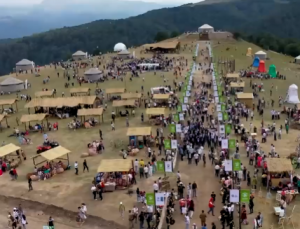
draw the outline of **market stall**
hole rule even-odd
[[[103,123],[103,108],[92,108],[88,109],[79,109],[77,113],[77,117],[78,116],[82,118],[83,117],[85,123],[86,121],[86,119],[84,119],[88,116],[99,116],[99,122],[101,117]],[[94,120],[95,123],[97,123],[97,120]],[[82,122],[80,123],[83,123],[82,120],[80,121]]]
[[[236,93],[237,100],[241,103],[245,104],[247,108],[252,108],[253,106],[253,102],[254,98],[253,93],[238,93],[237,95]]]
[[[152,128],[150,127],[136,127],[132,128],[128,128],[127,130],[127,134],[126,134],[129,138],[129,147],[132,148],[136,148],[136,147],[140,149],[144,147],[146,145],[150,145],[154,143],[154,141],[151,137],[152,133]],[[139,140],[138,137],[139,137],[142,136],[143,138],[143,140]]]
[[[47,91],[39,91],[35,92],[35,97],[37,98],[50,97],[54,97],[54,92],[53,90],[49,90]]]
[[[231,92],[234,96],[235,93],[239,93],[244,91],[245,83],[244,81],[240,82],[231,82],[230,84]]]
[[[0,105],[2,108],[2,112],[0,113],[3,113],[6,109],[3,107],[7,105],[10,106],[10,110],[11,108],[13,112],[13,106],[15,103],[16,111],[18,111],[18,107],[17,104],[18,100],[16,99],[0,99]]]
[[[124,93],[122,94],[121,95],[121,99],[123,100],[127,100],[127,99],[131,100],[134,99],[138,101],[140,107],[142,95],[141,93]]]
[[[11,168],[15,168],[19,166],[20,165],[22,161],[20,152],[21,148],[11,143],[0,147],[0,157],[6,165],[6,166],[7,169]]]
[[[4,114],[0,114],[0,129],[1,133],[3,129],[2,121],[5,119],[6,124],[7,128],[9,127],[8,122],[7,120],[8,116]]]
[[[111,95],[115,95],[122,94],[126,91],[125,88],[108,88],[105,90],[106,96],[107,94],[107,99],[109,99]]]
[[[129,187],[131,183],[130,179],[128,175],[130,173],[133,171],[133,164],[132,160],[116,159],[102,159],[97,170],[98,174],[96,175],[95,180],[97,184],[101,182],[103,182],[105,186],[103,190],[107,192],[110,191],[114,191],[117,189],[124,189]]]
[[[26,115],[26,114],[21,116],[20,122],[25,124],[25,130],[27,130],[27,126],[26,123],[28,123],[29,132],[30,131],[38,131],[42,129],[43,125],[43,122],[45,118],[46,120],[47,126],[49,126],[49,123],[47,117],[49,115],[45,114],[30,114]],[[42,123],[40,124],[36,124],[33,126],[31,126],[30,122],[35,122],[38,121]]]
[[[90,88],[71,88],[70,91],[71,97],[74,96],[89,96],[90,94]]]
[[[28,174],[27,176],[32,178],[33,181],[44,180],[48,179],[57,174],[58,174],[62,173],[70,168],[69,163],[70,165],[69,158],[69,154],[71,151],[61,146],[56,146],[58,147],[53,148],[33,157],[32,158],[34,166],[35,167],[37,172]]]
[[[227,81],[231,81],[236,82],[240,77],[239,73],[228,73],[227,75],[226,73],[225,80]]]
[[[169,113],[168,109],[164,108],[147,108],[146,110],[146,114],[148,117],[150,122],[151,119],[154,120],[154,124],[156,125],[160,125],[162,121],[160,118],[162,117],[160,116],[167,116]]]
[[[133,99],[129,100],[129,99],[127,100],[114,100],[112,106],[113,107],[116,109],[116,114],[118,114],[123,117],[130,115],[133,112],[128,112],[127,108],[132,109],[134,109],[136,106],[137,105],[135,100]],[[125,112],[119,111],[119,108],[122,107],[126,108]]]
[[[171,94],[155,94],[153,95],[154,105],[153,103],[154,107],[167,107],[168,109],[169,105],[169,100],[171,96]]]

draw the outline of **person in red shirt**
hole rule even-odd
[[[13,168],[14,179],[17,179],[18,177],[18,176],[17,172],[15,168]]]
[[[215,208],[213,198],[210,198],[208,206],[209,208],[209,210],[207,214],[209,214],[211,211],[213,216],[214,216],[214,206]]]

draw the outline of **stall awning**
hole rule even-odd
[[[114,100],[112,106],[112,107],[116,107],[129,106],[135,106],[135,101],[134,99],[132,100]]]
[[[131,168],[132,170],[132,161],[127,159],[128,160],[120,159],[105,159],[101,160],[100,164],[97,170],[97,172],[128,172]]]
[[[105,90],[105,93],[108,94],[120,94],[125,92],[125,88],[109,88]]]
[[[121,93],[121,97],[122,101],[124,99],[140,99],[142,97],[141,93],[123,93],[122,95]]]
[[[103,113],[103,108],[93,108],[91,109],[79,109],[77,113],[78,116],[101,116]]]
[[[170,94],[154,94],[153,97],[153,99],[161,99],[164,100],[162,99],[167,100],[170,98]]]
[[[35,97],[46,97],[47,96],[51,97],[52,96],[54,92],[51,90],[49,91],[41,91],[35,92]]]
[[[238,93],[237,95],[237,99],[253,99],[254,98],[253,93]]]
[[[167,108],[150,108],[146,109],[146,114],[149,115],[166,115],[168,113],[166,109]]]
[[[244,88],[245,86],[245,82],[231,82],[230,85],[231,88]]]
[[[240,78],[239,73],[228,73],[226,76],[226,78],[239,78],[239,76]]]
[[[61,146],[60,146],[53,148],[40,154],[40,155],[48,161],[51,161],[61,157],[71,152],[71,151]]]
[[[1,114],[0,115],[0,124],[2,121],[6,116],[7,115]]]
[[[35,121],[40,121],[44,120],[47,115],[48,114],[25,114],[24,116],[23,114],[20,120],[21,123],[23,123]]]
[[[294,170],[293,165],[292,167],[291,161],[290,159],[282,158],[266,158],[266,161],[269,173],[270,172],[278,173],[283,172],[290,172]]]
[[[125,135],[130,136],[147,136],[151,135],[152,129],[151,127],[136,127],[132,128],[128,128],[127,130],[127,134]]]
[[[70,91],[71,94],[76,93],[88,93],[90,90],[90,88],[71,88]]]
[[[0,102],[0,106],[5,105],[10,105],[14,104],[17,100],[18,99],[1,99]]]
[[[15,145],[11,143],[10,144],[0,147],[0,157],[3,157],[8,155],[12,153],[17,151],[17,150],[21,149],[20,147]]]

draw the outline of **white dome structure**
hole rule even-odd
[[[198,32],[201,33],[210,33],[214,32],[214,28],[211,26],[207,24],[206,24],[202,25],[202,26],[198,28]]]
[[[290,85],[288,90],[287,95],[285,102],[293,104],[297,104],[300,103],[298,95],[298,86],[295,84],[291,84],[293,85]]]
[[[78,61],[79,60],[83,60],[87,58],[87,51],[86,53],[82,51],[78,50],[80,51],[75,52],[72,56],[73,60]]]
[[[28,60],[29,59],[23,59],[17,63],[16,64],[16,70],[17,72],[22,71],[30,70],[34,68],[34,64],[33,62]]]
[[[85,75],[85,79],[91,81],[97,81],[101,79],[102,77],[103,79],[103,72],[101,71],[97,68],[92,68],[88,70],[83,74]]]
[[[127,50],[126,45],[122,43],[117,43],[114,47],[114,52],[118,52],[122,51]]]
[[[12,77],[8,77],[0,83],[0,88],[1,92],[15,92],[20,91],[24,89],[25,89],[25,87],[24,82],[16,78]]]
[[[255,57],[257,57],[261,60],[266,60],[267,56],[267,53],[266,53],[262,51],[259,51],[255,53]]]
[[[299,64],[300,62],[300,55],[295,58],[295,63]]]

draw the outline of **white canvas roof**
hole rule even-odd
[[[24,82],[20,80],[13,77],[9,77],[5,79],[5,80],[0,83],[1,87],[2,86],[14,85],[23,84]]]
[[[261,55],[265,55],[266,53],[262,51],[259,51],[254,54]]]
[[[295,58],[295,59],[299,60],[300,59],[300,55]]]
[[[127,50],[123,50],[119,52],[118,55],[129,55],[131,53]]]
[[[27,59],[23,59],[17,63],[15,64],[18,66],[23,66],[26,65],[24,66],[28,65],[32,65],[32,61],[30,61]]]
[[[76,52],[71,56],[85,56],[86,54],[86,53],[82,51],[78,51]]]
[[[205,24],[200,27],[198,28],[203,29],[212,29],[213,27],[207,24]]]
[[[86,75],[93,75],[100,74],[103,72],[101,71],[97,68],[91,68],[84,73]]]

